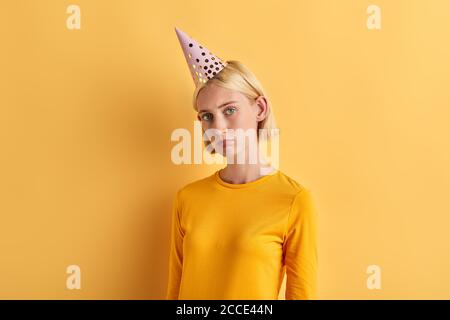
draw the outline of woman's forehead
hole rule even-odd
[[[221,87],[214,85],[210,85],[201,90],[197,98],[197,104],[198,110],[210,109],[215,109],[219,107],[225,103],[233,101],[238,102],[242,101],[243,96],[240,92],[226,88]]]

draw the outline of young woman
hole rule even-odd
[[[251,71],[238,61],[223,61],[177,28],[177,34],[189,65],[194,70],[207,70],[203,67],[211,61],[218,62],[209,68],[218,72],[204,72],[200,78],[198,73],[192,73],[197,86],[194,95],[194,109],[205,133],[212,130],[219,133],[204,144],[211,153],[217,152],[227,158],[227,166],[205,178],[190,183],[178,190],[173,202],[169,272],[167,299],[277,299],[284,276],[287,275],[285,299],[317,299],[317,266],[316,211],[310,190],[274,167],[267,167],[265,160],[249,161],[250,150],[256,149],[259,156],[260,141],[268,137],[275,127],[274,116],[262,87]],[[247,135],[243,138],[236,132],[255,131],[256,140]],[[264,130],[268,130],[267,136],[260,135]],[[195,45],[200,51],[194,51]],[[205,58],[205,51],[210,55]]]

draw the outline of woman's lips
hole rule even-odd
[[[227,147],[226,146],[231,144],[235,141],[232,139],[225,139],[220,141],[222,141],[222,142],[223,147]]]

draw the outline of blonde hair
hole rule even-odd
[[[197,111],[197,99],[198,95],[202,89],[211,84],[212,84],[240,92],[248,98],[250,103],[260,96],[264,96],[266,98],[268,110],[266,117],[262,121],[258,122],[257,135],[259,143],[262,139],[269,140],[278,132],[271,129],[278,129],[276,123],[270,102],[262,86],[254,74],[241,62],[235,60],[226,61],[225,67],[212,78],[205,83],[200,84],[195,90],[193,96],[193,106],[195,111]],[[259,129],[265,129],[265,134],[260,138],[259,133]],[[208,149],[211,142],[209,140],[204,141],[205,147]],[[211,148],[210,154],[214,154],[215,152],[214,148]]]

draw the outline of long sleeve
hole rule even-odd
[[[173,200],[172,209],[171,236],[170,238],[171,240],[169,256],[169,263],[168,280],[166,300],[177,300],[179,295],[180,286],[182,273],[183,259],[183,237],[184,235],[181,227],[180,216],[179,204],[178,197],[178,192]]]
[[[290,211],[283,249],[283,253],[287,276],[285,300],[296,300],[317,299],[317,269],[318,264],[317,241],[317,213],[310,190],[304,188],[294,198]]]

